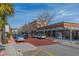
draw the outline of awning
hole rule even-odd
[[[68,28],[58,27],[59,28],[54,28],[50,30],[68,30]]]
[[[79,30],[79,28],[75,27],[76,28],[72,27],[58,27],[56,28],[48,29],[36,30],[39,31],[50,31],[53,30],[51,31],[56,30]]]

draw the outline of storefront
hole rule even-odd
[[[44,28],[46,29],[42,28],[44,29],[41,28],[40,30],[36,30],[39,32],[40,31],[44,32],[47,37],[52,37],[58,39],[72,40],[79,40],[79,24],[77,23],[63,22],[59,23],[58,23],[50,25],[46,27]]]

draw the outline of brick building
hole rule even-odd
[[[70,40],[68,39],[73,40],[78,40],[79,38],[79,23],[75,23],[67,22],[62,22],[54,24],[44,27],[38,28],[38,30],[36,31],[41,32],[45,32],[45,35],[49,37],[49,36],[55,38],[59,39],[63,39]]]
[[[28,24],[23,26],[21,31],[31,32],[37,30],[37,28],[40,28],[48,25],[47,21],[43,20],[36,20]]]

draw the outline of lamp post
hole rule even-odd
[[[7,43],[7,38],[6,40],[9,30],[10,32],[10,28],[8,24],[5,24],[4,28],[3,29],[2,37],[3,43]]]

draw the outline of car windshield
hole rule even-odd
[[[24,37],[21,35],[16,35],[16,36],[20,37]]]

